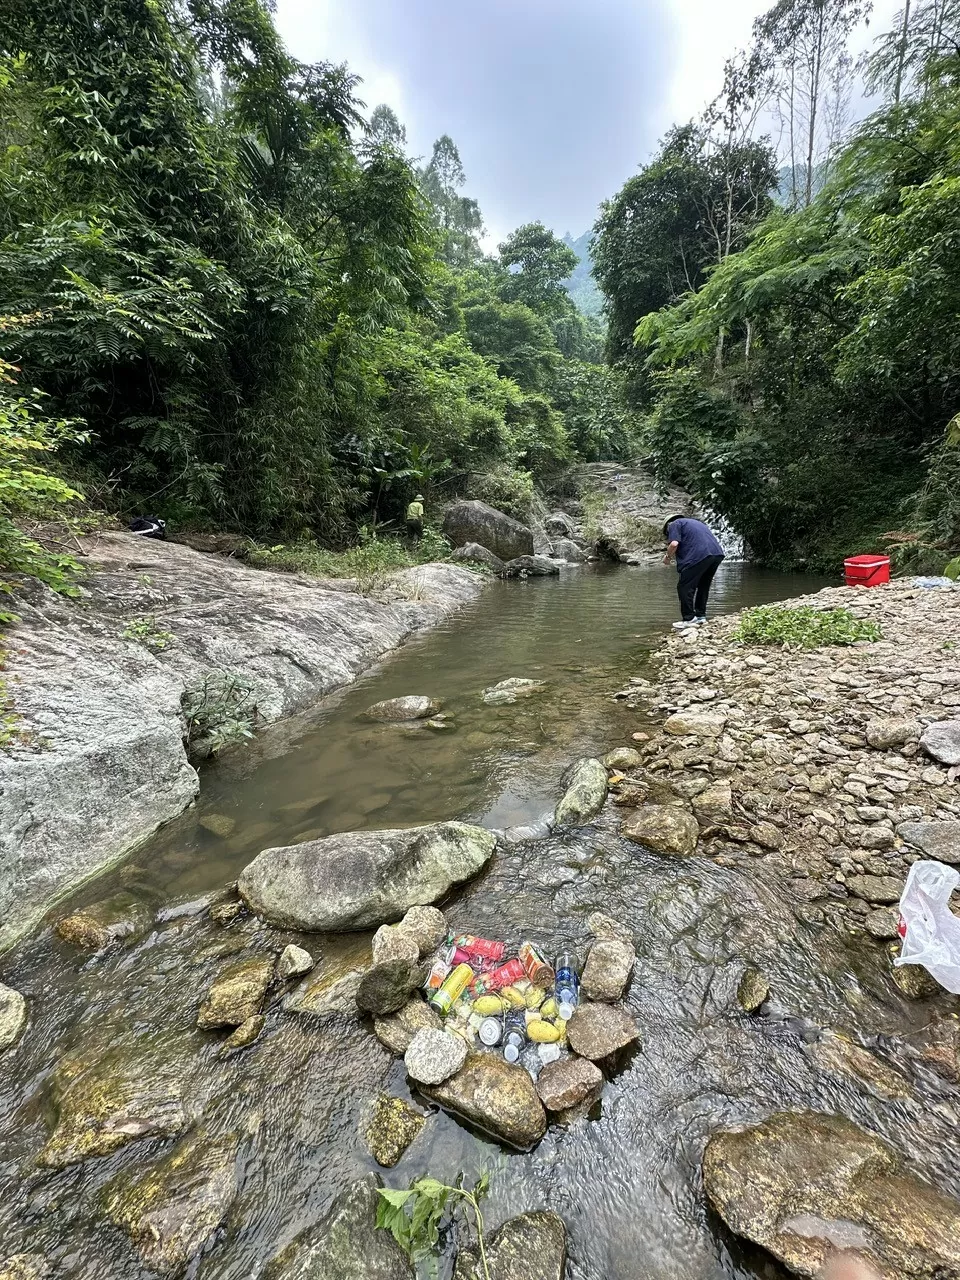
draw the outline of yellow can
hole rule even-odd
[[[474,976],[473,970],[469,964],[461,964],[454,969],[439,989],[431,995],[429,1003],[443,1015],[447,1014],[466,989]]]

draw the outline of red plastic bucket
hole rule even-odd
[[[873,587],[890,582],[891,561],[889,557],[877,555],[858,555],[844,560],[846,586]]]

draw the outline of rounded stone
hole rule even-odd
[[[420,1085],[439,1085],[446,1081],[462,1067],[466,1059],[468,1050],[465,1041],[442,1030],[420,1029],[414,1036],[404,1056],[404,1063],[409,1077]]]
[[[10,987],[0,983],[0,1051],[10,1047],[16,1043],[22,1034],[27,1018],[27,1009],[26,1002],[22,994]]]

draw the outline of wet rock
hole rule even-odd
[[[591,913],[587,919],[587,927],[592,936],[599,941],[619,940],[633,946],[633,935],[631,930],[605,913],[597,911]]]
[[[853,874],[847,877],[846,884],[848,890],[853,896],[874,904],[890,904],[899,902],[905,882],[897,877]]]
[[[0,983],[0,1052],[16,1044],[23,1032],[27,1019],[27,1004],[21,993],[10,987]]]
[[[886,1277],[913,1278],[956,1274],[960,1268],[960,1203],[937,1192],[906,1170],[892,1147],[840,1116],[798,1112],[777,1114],[762,1123],[737,1132],[720,1132],[709,1139],[703,1161],[704,1184],[710,1203],[734,1233],[760,1245],[797,1275],[814,1278],[832,1251],[832,1239],[838,1227]]]
[[[567,538],[561,538],[554,541],[552,547],[553,556],[570,563],[586,563],[589,558],[587,554],[578,544]]]
[[[598,1003],[584,1003],[578,1007],[567,1026],[567,1034],[570,1045],[576,1054],[592,1061],[602,1060],[624,1048],[638,1039],[639,1033],[635,1020],[625,1010]]]
[[[215,980],[200,1008],[197,1020],[198,1027],[205,1029],[224,1027],[237,1027],[258,1014],[274,974],[274,961],[266,958],[253,958],[228,967]]]
[[[44,1255],[36,1253],[28,1253],[24,1252],[11,1256],[0,1262],[0,1280],[46,1280],[53,1273]]]
[[[890,962],[890,977],[902,994],[912,1000],[923,1000],[941,995],[944,991],[930,973],[921,965],[911,964],[896,966],[893,962],[900,952],[900,946],[898,941],[889,948],[888,955]]]
[[[366,1142],[373,1158],[381,1167],[392,1168],[397,1164],[413,1141],[418,1137],[426,1122],[426,1118],[408,1103],[399,1098],[381,1094],[376,1101],[365,1132]]]
[[[56,1122],[52,1132],[37,1158],[40,1166],[59,1169],[93,1157],[108,1155],[131,1142],[144,1137],[175,1137],[187,1130],[194,1117],[193,1103],[188,1099],[185,1078],[192,1067],[177,1054],[181,1047],[168,1039],[161,1043],[142,1043],[134,1047],[123,1045],[115,1047],[94,1040],[84,1049],[60,1059],[51,1079],[51,1099]]]
[[[925,1030],[924,1041],[921,1046],[921,1057],[941,1075],[954,1083],[960,1083],[960,1018],[956,1014],[934,1018]]]
[[[643,763],[643,757],[638,750],[628,747],[619,747],[612,750],[602,757],[602,762],[608,770],[612,770],[628,772],[633,769],[640,768]]]
[[[512,578],[524,576],[554,576],[560,574],[560,562],[541,555],[525,555],[506,562],[501,575],[506,578]]]
[[[590,950],[581,980],[582,993],[587,1000],[612,1003],[620,1000],[624,996],[636,958],[636,952],[632,944],[618,939],[597,941]]]
[[[193,1259],[221,1223],[237,1193],[236,1161],[238,1148],[238,1137],[213,1138],[202,1130],[181,1141],[164,1159],[146,1173],[124,1174],[108,1184],[103,1193],[104,1209],[115,1224],[128,1232],[148,1268],[162,1276],[177,1274]]]
[[[737,989],[737,1001],[746,1012],[751,1014],[757,1012],[770,995],[770,989],[769,982],[759,970],[750,966],[743,974]]]
[[[501,575],[504,565],[504,561],[485,547],[475,542],[471,542],[454,550],[450,558],[454,561],[463,562],[470,562],[480,564],[491,570],[497,576]]]
[[[283,1007],[285,1012],[322,1017],[334,1015],[345,1016],[357,1016],[357,993],[365,971],[357,968],[339,976],[326,974],[310,977],[283,1000]]]
[[[398,927],[406,934],[414,939],[418,947],[421,958],[434,951],[443,941],[447,935],[448,928],[445,916],[440,910],[431,906],[413,906],[406,912]]]
[[[411,695],[382,701],[367,708],[364,714],[367,718],[384,723],[401,722],[428,718],[435,715],[442,708],[440,703],[426,696]]]
[[[293,944],[288,944],[279,956],[276,970],[278,978],[283,981],[303,976],[314,968],[315,961],[310,952]]]
[[[867,933],[878,940],[896,939],[899,935],[898,925],[899,919],[899,913],[895,908],[881,907],[867,913],[863,919],[863,926]]]
[[[942,821],[928,821],[906,822],[898,826],[898,833],[904,841],[923,852],[928,858],[947,863],[960,863],[960,820],[944,820]]]
[[[522,1067],[508,1063],[497,1054],[474,1052],[469,1054],[462,1069],[442,1084],[435,1086],[422,1086],[421,1090],[428,1098],[517,1149],[526,1149],[540,1141],[546,1130],[546,1115],[530,1076]]]
[[[265,1273],[265,1280],[414,1280],[415,1273],[412,1265],[389,1232],[376,1227],[379,1180],[371,1175],[353,1184],[335,1200],[329,1212],[321,1222],[303,1232],[270,1263]]]
[[[459,1071],[464,1064],[467,1054],[467,1046],[463,1040],[442,1030],[420,1029],[415,1034],[404,1056],[404,1063],[409,1077],[415,1082],[422,1085],[439,1085]]]
[[[402,960],[414,965],[420,960],[420,949],[416,939],[405,931],[398,925],[383,925],[375,933],[372,942],[372,958],[375,966],[393,960]]]
[[[232,835],[236,828],[236,819],[224,814],[206,814],[199,819],[199,826],[220,838],[225,839]]]
[[[222,927],[227,927],[243,914],[245,909],[243,902],[237,901],[219,903],[210,907],[209,914],[212,920]]]
[[[960,720],[949,720],[928,724],[921,737],[920,744],[927,754],[943,765],[950,766],[960,765]]]
[[[603,1075],[593,1062],[581,1057],[569,1056],[544,1067],[537,1080],[537,1092],[545,1108],[551,1112],[563,1112],[584,1103],[592,1104],[600,1095],[604,1082]]]
[[[819,1040],[810,1046],[809,1053],[819,1065],[828,1069],[854,1078],[865,1084],[874,1092],[889,1101],[911,1098],[912,1092],[909,1083],[902,1073],[889,1066],[868,1050],[852,1041],[847,1036],[826,1030]]]
[[[733,815],[732,789],[730,783],[722,780],[713,782],[693,798],[694,814],[701,823],[708,825],[729,821]]]
[[[727,724],[727,717],[718,714],[690,712],[678,712],[669,717],[663,725],[665,732],[674,736],[691,736],[710,739],[721,737]]]
[[[453,822],[401,830],[343,833],[289,847],[265,850],[244,869],[238,883],[241,894],[252,910],[272,924],[309,931],[342,931],[376,926],[399,918],[410,906],[427,904],[445,895],[453,885],[475,876],[492,856],[496,841],[491,833],[479,827]]]
[[[479,501],[459,501],[449,507],[444,516],[443,531],[454,547],[461,547],[468,543],[476,543],[492,552],[503,561],[534,554],[534,538],[531,530],[502,512]]]
[[[494,706],[501,705],[509,705],[546,687],[546,682],[537,680],[521,678],[510,678],[484,690],[482,697],[485,704]]]
[[[606,800],[608,789],[608,776],[606,767],[598,759],[586,758],[576,763],[563,777],[564,793],[556,808],[554,820],[557,825],[579,826],[588,822],[600,812]]]
[[[221,1053],[226,1054],[247,1047],[255,1042],[261,1034],[266,1024],[266,1016],[258,1014],[250,1017],[233,1031],[222,1044]]]
[[[100,951],[117,942],[130,938],[149,927],[153,916],[145,904],[132,894],[122,892],[72,913],[57,922],[55,932],[64,942],[85,950]]]
[[[559,1215],[547,1210],[527,1213],[508,1220],[494,1234],[485,1247],[490,1280],[565,1280],[567,1244],[565,1225]],[[485,1280],[478,1249],[469,1247],[460,1250],[452,1280]]]
[[[374,1030],[377,1037],[391,1052],[398,1056],[404,1056],[417,1032],[426,1028],[440,1031],[443,1025],[440,1015],[421,998],[414,997],[394,1015],[375,1021]]]
[[[657,853],[672,855],[690,855],[695,854],[699,838],[699,825],[691,815],[680,809],[662,805],[646,805],[632,813],[622,824],[621,833],[625,838],[643,845]]]
[[[869,720],[864,729],[866,740],[869,746],[878,750],[886,750],[900,747],[917,740],[921,736],[922,726],[917,719],[906,717],[881,717]]]
[[[419,965],[407,959],[395,959],[376,964],[364,973],[357,988],[356,1003],[360,1011],[381,1018],[397,1012],[407,1003],[412,993],[419,987],[421,980]]]

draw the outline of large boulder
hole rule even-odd
[[[455,561],[478,564],[485,567],[498,576],[502,573],[504,561],[494,553],[478,543],[471,542],[454,550],[450,558]]]
[[[518,1149],[527,1149],[539,1142],[546,1132],[546,1115],[531,1077],[522,1067],[508,1063],[500,1055],[483,1052],[474,1052],[469,1054],[463,1067],[449,1079],[436,1086],[420,1086],[424,1095],[473,1124]]]
[[[552,552],[554,557],[569,563],[586,563],[590,557],[578,544],[567,538],[561,538],[552,543]]]
[[[526,555],[508,561],[504,566],[501,576],[508,578],[535,576],[554,576],[560,573],[561,562],[542,555]]]
[[[477,543],[504,561],[534,553],[534,538],[531,530],[502,512],[479,501],[458,501],[449,507],[444,516],[443,531],[454,547],[458,548],[470,543]]]
[[[19,1040],[27,1020],[27,1008],[25,998],[16,990],[0,983],[0,1051],[12,1046]]]
[[[414,1268],[389,1232],[376,1227],[379,1180],[371,1175],[352,1185],[336,1199],[328,1213],[321,1222],[303,1232],[272,1261],[265,1272],[265,1280],[414,1280]]]
[[[563,778],[564,793],[556,808],[555,821],[557,825],[583,825],[599,814],[606,800],[608,791],[608,776],[606,767],[599,759],[586,758],[579,761],[566,772]]]
[[[657,853],[672,855],[691,855],[695,853],[699,838],[699,825],[693,816],[681,809],[670,806],[647,805],[635,811],[626,819],[621,828],[622,835],[630,840],[643,845]]]
[[[837,1238],[851,1240],[888,1280],[915,1280],[960,1275],[960,1202],[941,1194],[905,1169],[895,1149],[841,1116],[787,1111],[741,1131],[716,1133],[708,1142],[703,1160],[704,1184],[710,1203],[733,1232],[763,1247],[796,1275],[817,1277]]]
[[[576,536],[577,530],[576,524],[572,517],[564,512],[558,511],[548,515],[544,522],[544,527],[547,534],[556,537],[572,539]]]
[[[102,1196],[106,1212],[115,1224],[126,1230],[141,1253],[146,1268],[162,1276],[180,1274],[221,1223],[237,1193],[236,1161],[239,1141],[236,1135],[213,1139],[202,1130],[189,1135],[154,1167],[131,1175],[126,1172],[107,1185]]]
[[[441,704],[425,695],[409,695],[379,702],[367,708],[364,714],[369,719],[385,723],[394,723],[429,718],[441,710]]]
[[[410,906],[429,904],[444,896],[452,886],[476,875],[491,858],[497,841],[489,831],[463,823],[452,822],[401,830],[343,833],[292,846],[264,850],[241,873],[238,884],[241,895],[254,912],[272,924],[307,931],[348,931],[373,927],[399,919]]]
[[[946,766],[960,766],[960,719],[930,723],[925,729],[920,740],[920,745],[933,759]]]
[[[566,1273],[567,1238],[564,1222],[555,1212],[538,1211],[523,1214],[508,1220],[495,1232],[485,1248],[489,1280],[563,1280]],[[485,1274],[478,1250],[473,1247],[465,1247],[458,1254],[453,1280],[485,1280]]]

